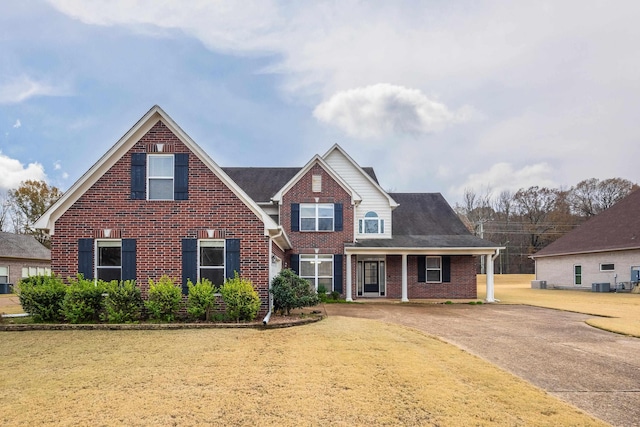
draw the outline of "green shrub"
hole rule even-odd
[[[189,292],[187,302],[187,312],[190,318],[197,320],[203,320],[210,321],[212,312],[215,307],[216,299],[215,293],[217,288],[207,279],[202,279],[194,284],[189,279],[188,284]]]
[[[21,280],[18,285],[19,296],[20,302],[25,312],[29,313],[37,321],[58,321],[62,320],[62,315],[61,310],[67,287],[59,277],[53,275],[51,276],[33,276]]]
[[[452,301],[448,300],[444,303],[447,304],[453,304]]]
[[[340,295],[341,294],[337,291],[332,291],[331,293],[331,297],[333,301],[337,301],[339,299]]]
[[[80,274],[76,279],[68,278],[69,283],[62,304],[61,311],[65,319],[71,323],[78,323],[94,321],[98,321],[102,308],[104,287],[105,283],[101,281],[95,282],[92,280],[85,279]]]
[[[104,301],[104,307],[105,311],[102,315],[102,320],[111,323],[128,323],[140,320],[143,303],[140,290],[136,285],[136,281],[123,281],[125,282],[112,281],[104,285],[106,295]]]
[[[318,285],[317,291],[318,299],[319,297],[319,302],[325,303],[326,302],[329,300],[329,296],[327,294],[327,290],[325,286],[323,285]]]
[[[149,312],[151,319],[169,322],[174,321],[180,308],[182,297],[181,288],[175,284],[172,279],[165,275],[156,282],[149,278],[150,286],[148,300],[145,302],[145,306]]]
[[[290,310],[305,307],[317,305],[320,301],[319,296],[306,280],[300,277],[290,269],[284,269],[273,279],[270,291],[273,296],[274,309],[282,314],[290,315]]]
[[[483,303],[483,301],[480,300],[475,303],[478,305],[484,304]]]
[[[255,319],[260,308],[260,298],[251,281],[247,279],[240,278],[236,272],[234,279],[227,279],[220,288],[220,292],[225,305],[225,310],[229,318],[236,321],[244,320],[249,321]]]

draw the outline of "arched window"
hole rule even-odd
[[[373,211],[370,211],[365,214],[364,218],[359,220],[359,234],[380,234],[384,233],[384,220],[378,217],[377,213]]]

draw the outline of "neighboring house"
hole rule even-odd
[[[5,232],[0,232],[0,285],[5,284],[17,284],[21,279],[34,275],[51,274],[51,251],[40,243],[32,235],[23,235]]]
[[[593,283],[609,283],[612,289],[619,282],[637,282],[640,274],[640,204],[640,191],[636,190],[608,209],[599,214],[531,256],[535,260],[536,270],[536,279],[546,281],[548,286],[571,286],[591,288]]]
[[[167,274],[181,281],[185,292],[187,280],[209,279],[218,285],[236,272],[253,281],[267,310],[269,281],[283,268],[290,267],[315,286],[338,292],[348,300],[364,297],[401,298],[476,298],[475,260],[477,256],[496,257],[500,248],[492,243],[470,235],[440,194],[388,193],[381,188],[372,169],[362,168],[339,146],[335,145],[323,156],[315,155],[303,168],[220,168],[160,107],[155,106],[130,130],[38,220],[35,227],[48,230],[51,237],[53,271],[65,277],[80,273],[89,278],[135,280],[146,294],[149,280]],[[493,301],[491,270],[488,300]]]

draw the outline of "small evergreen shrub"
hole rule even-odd
[[[340,293],[336,291],[332,291],[331,293],[331,297],[333,301],[337,301],[340,297]]]
[[[31,315],[35,321],[59,321],[63,318],[61,311],[64,298],[66,294],[66,286],[58,276],[53,275],[51,276],[33,276],[21,280],[18,285],[20,303],[25,311]]]
[[[207,279],[202,279],[194,284],[189,279],[188,286],[187,313],[191,319],[198,320],[203,320],[210,321],[212,312],[215,307],[216,302],[216,298],[215,294],[216,290],[215,286]]]
[[[98,320],[102,309],[104,287],[105,283],[101,281],[96,282],[85,279],[81,274],[75,279],[68,279],[69,283],[62,303],[61,312],[65,319],[71,323],[78,323],[89,322]]]
[[[320,284],[319,286],[318,284],[317,292],[319,300],[319,302],[325,303],[326,302],[330,299],[329,298],[327,294],[327,290],[325,286]]]
[[[224,283],[220,288],[220,292],[225,305],[225,310],[228,318],[237,321],[243,320],[248,321],[255,319],[260,308],[260,298],[251,281],[247,279],[240,278],[236,272],[234,279],[226,279]]]
[[[319,296],[311,286],[308,281],[300,277],[290,269],[284,269],[273,279],[270,291],[273,296],[274,309],[278,312],[289,315],[292,309],[300,308],[317,305],[320,301]]]
[[[136,285],[136,281],[123,281],[125,282],[112,281],[104,285],[104,290],[106,293],[104,300],[104,312],[101,319],[110,323],[126,323],[135,322],[140,319],[143,306],[143,302],[140,289]]]
[[[149,278],[149,293],[148,300],[144,303],[150,315],[151,319],[169,322],[174,321],[180,308],[182,297],[181,288],[175,284],[172,279],[165,275],[156,282]]]

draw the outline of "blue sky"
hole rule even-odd
[[[452,205],[459,200],[465,188],[497,192],[535,185],[567,188],[583,179],[619,177],[640,182],[640,80],[639,75],[640,3],[633,1],[504,2],[500,1],[348,1],[301,2],[287,1],[140,1],[0,1],[0,191],[14,188],[24,179],[43,179],[65,191],[154,104],[160,105],[220,166],[300,166],[338,142],[362,166],[374,166],[383,188],[395,191],[442,192]]]

